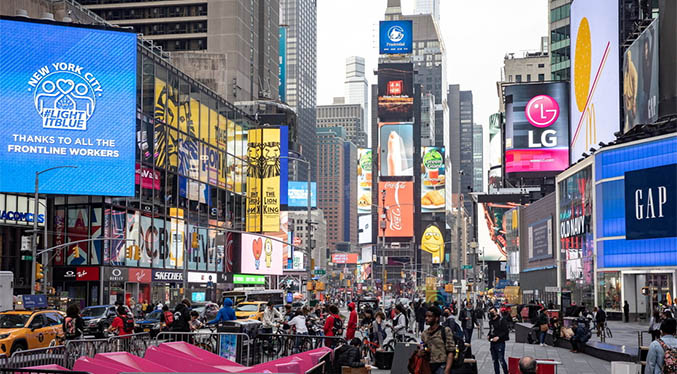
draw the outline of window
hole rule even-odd
[[[544,74],[538,74],[538,81],[544,81]]]
[[[516,74],[516,80],[514,81],[518,82],[522,82],[522,77],[519,73],[517,76]]]
[[[545,64],[538,64],[538,68],[544,68],[545,66]]]
[[[528,83],[529,82],[531,81],[531,74],[527,74],[526,78]]]

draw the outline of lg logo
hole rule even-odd
[[[560,110],[558,103],[555,99],[547,95],[539,95],[532,98],[528,103],[525,110],[525,116],[530,124],[538,128],[545,128],[551,126],[559,118]],[[557,131],[550,129],[542,132],[540,138],[540,143],[534,140],[534,131],[529,129],[528,136],[529,148],[549,147],[553,147],[557,145]]]

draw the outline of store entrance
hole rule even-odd
[[[651,315],[653,310],[658,310],[659,305],[668,305],[668,296],[671,298],[675,295],[672,288],[673,284],[673,274],[667,273],[663,273],[661,274],[646,274],[646,283],[645,287],[649,290],[644,289],[648,296],[647,307],[647,312]]]

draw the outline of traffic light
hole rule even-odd
[[[40,280],[44,278],[43,267],[43,265],[37,262],[36,261],[35,278],[36,280]]]
[[[141,253],[140,248],[138,245],[134,245],[134,260],[139,261]]]
[[[308,281],[306,285],[307,285],[307,291],[313,291],[314,287],[314,282],[312,281]]]
[[[191,246],[193,249],[197,249],[199,246],[198,238],[198,234],[197,232],[193,232],[192,235]]]
[[[384,283],[386,282],[388,277],[388,273],[387,270],[384,270]]]
[[[132,259],[133,257],[133,250],[131,246],[127,246],[125,250],[125,257],[128,259]]]

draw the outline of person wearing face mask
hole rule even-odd
[[[509,330],[506,321],[502,318],[500,316],[495,308],[491,308],[489,312],[489,328],[488,339],[490,343],[490,350],[494,367],[495,374],[500,374],[500,367],[502,367],[504,374],[508,374],[508,367],[504,357],[505,353],[505,343],[509,338]]]

